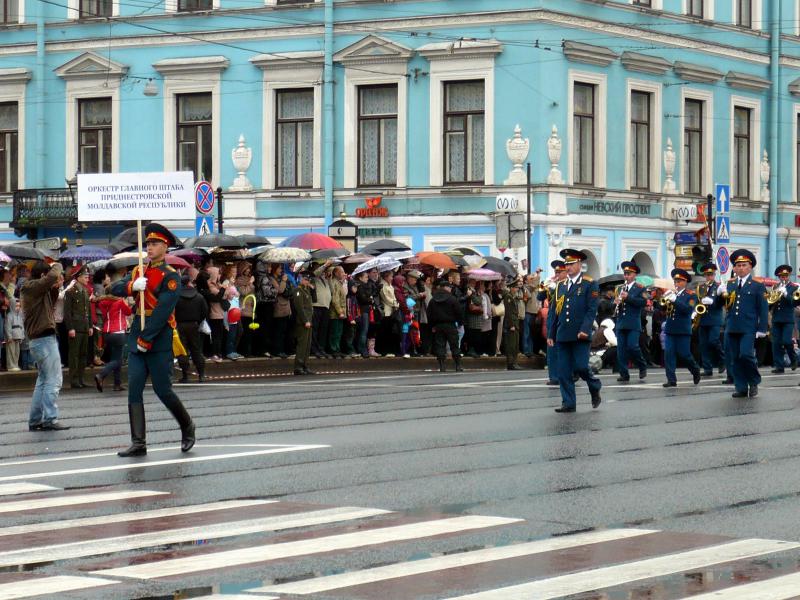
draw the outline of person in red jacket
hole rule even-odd
[[[102,318],[105,343],[110,349],[110,360],[99,373],[94,376],[95,383],[98,391],[103,392],[103,380],[112,372],[114,377],[114,391],[121,391],[125,389],[121,384],[121,377],[122,355],[127,338],[126,332],[128,323],[127,318],[133,313],[130,304],[133,298],[123,298],[104,294],[99,300],[97,305]]]

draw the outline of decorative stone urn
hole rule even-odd
[[[553,124],[551,134],[547,141],[547,147],[548,157],[551,164],[551,168],[547,179],[547,183],[553,185],[559,185],[564,183],[562,175],[558,167],[560,161],[562,150],[562,142],[558,135],[556,124]]]
[[[760,198],[762,202],[770,202],[770,191],[768,184],[771,170],[766,149],[764,149],[760,166],[760,177],[761,183]]]
[[[508,178],[504,181],[504,185],[525,185],[527,182],[527,176],[526,172],[523,168],[523,164],[528,156],[530,148],[530,143],[528,138],[522,138],[520,125],[516,124],[514,131],[514,136],[506,141],[506,149],[509,160],[513,163],[513,167],[509,174]]]
[[[237,176],[234,180],[233,184],[229,187],[229,191],[253,191],[253,186],[245,174],[251,165],[252,157],[252,150],[245,145],[245,138],[243,134],[240,134],[237,147],[233,149],[231,154],[233,165],[237,172]]]
[[[666,149],[663,154],[664,167],[665,171],[665,180],[663,188],[663,193],[668,194],[673,194],[677,193],[677,188],[674,180],[674,176],[676,161],[676,155],[673,149],[671,138],[668,137],[667,142]]]

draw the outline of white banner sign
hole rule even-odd
[[[179,220],[193,220],[195,215],[194,178],[192,171],[176,172],[78,174],[78,220],[83,222],[102,221],[148,220],[160,221]]]

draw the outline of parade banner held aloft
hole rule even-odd
[[[177,172],[124,173],[78,174],[77,180],[78,196],[78,220],[82,222],[92,222],[138,220],[142,219],[159,221],[180,220],[193,220],[195,213],[194,174],[190,171]]]

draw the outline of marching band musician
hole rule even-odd
[[[780,293],[779,299],[771,306],[772,312],[772,324],[771,329],[773,364],[772,373],[784,373],[784,351],[788,354],[792,371],[797,369],[797,357],[793,347],[794,313],[794,307],[800,304],[800,300],[794,300],[794,295],[799,286],[789,281],[789,277],[794,269],[789,265],[782,265],[777,267],[774,273],[780,281],[775,291]]]
[[[546,326],[549,332],[551,320],[555,315],[555,304],[552,299],[554,291],[559,282],[563,281],[566,277],[566,269],[564,261],[557,259],[551,262],[551,267],[554,271],[554,277],[546,283],[541,285],[545,288],[538,292],[537,298],[541,304],[548,299],[548,309]],[[547,384],[552,386],[559,385],[558,379],[557,362],[557,350],[555,346],[548,345],[546,358],[548,371],[548,379]]]
[[[697,304],[697,298],[694,292],[686,287],[691,278],[688,272],[679,268],[674,268],[671,273],[675,288],[675,292],[671,291],[664,295],[667,305],[667,314],[665,326],[665,368],[667,380],[662,387],[677,387],[676,369],[678,355],[684,359],[696,385],[700,382],[700,370],[691,353],[692,314]]]
[[[731,254],[731,261],[734,265],[735,276],[724,285],[719,286],[717,294],[729,299],[726,327],[726,353],[729,357],[729,368],[733,375],[735,391],[731,396],[735,398],[756,397],[761,377],[758,368],[754,345],[756,339],[767,336],[768,314],[768,305],[766,299],[766,287],[761,283],[753,280],[752,270],[756,265],[756,259],[753,253],[745,249],[738,249]]]
[[[640,348],[641,322],[641,316],[648,299],[648,293],[644,287],[635,281],[636,276],[642,271],[633,261],[625,261],[621,265],[625,282],[622,286],[614,301],[616,305],[616,324],[615,331],[617,338],[617,363],[619,375],[617,382],[628,382],[630,378],[628,367],[628,357],[638,367],[640,380],[645,379],[647,375],[647,366]]]
[[[582,263],[587,257],[585,253],[571,249],[565,249],[560,252],[566,266],[567,277],[557,285],[553,295],[555,314],[548,328],[548,347],[557,346],[558,373],[562,402],[562,406],[554,410],[558,413],[576,413],[576,403],[574,373],[587,382],[591,396],[592,407],[597,408],[601,402],[600,392],[601,384],[589,368],[590,343],[594,320],[596,316],[599,292],[597,283],[581,273]]]
[[[715,363],[721,374],[725,369],[725,353],[721,338],[721,330],[723,318],[724,299],[716,294],[719,284],[716,280],[717,265],[713,263],[708,263],[701,268],[705,281],[698,289],[699,302],[707,309],[704,314],[699,315],[698,341],[700,346],[702,373],[703,378],[713,376],[713,370]]]

